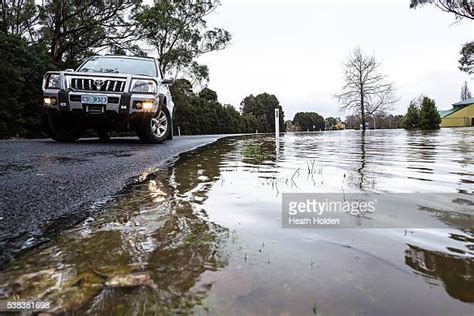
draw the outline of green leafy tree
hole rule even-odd
[[[180,95],[189,96],[194,94],[193,89],[193,87],[190,81],[186,79],[182,78],[177,80],[171,85],[170,89],[173,96],[178,95]]]
[[[406,116],[405,114],[404,128],[409,130],[416,129],[419,127],[420,121],[420,112],[418,107],[415,101],[411,101],[407,111]]]
[[[296,113],[293,120],[293,124],[297,125],[301,131],[311,130],[310,131],[316,130],[316,131],[325,129],[325,121],[323,117],[317,113],[313,112],[299,112],[297,113]],[[334,119],[335,122],[334,125],[338,122]]]
[[[416,8],[428,4],[433,5],[445,12],[451,13],[455,15],[456,19],[467,19],[474,20],[474,3],[470,0],[410,0],[410,8]]]
[[[200,1],[186,0],[160,0],[152,6],[143,6],[135,18],[140,26],[140,33],[148,43],[155,47],[159,56],[160,66],[160,71],[163,76],[183,72],[190,78],[207,79],[208,75],[208,70],[206,66],[198,64],[195,59],[203,54],[224,49],[231,39],[230,32],[220,28],[209,28],[205,18],[219,6],[219,0]]]
[[[0,82],[0,137],[37,137],[41,135],[38,103],[42,102],[41,84],[44,71],[61,68],[75,68],[82,58],[107,50],[122,55],[129,52],[146,57],[142,40],[154,45],[160,55],[161,73],[180,73],[193,80],[177,80],[171,88],[175,103],[175,127],[180,126],[183,134],[253,132],[262,123],[250,114],[241,114],[232,106],[219,104],[216,92],[206,88],[197,94],[192,90],[196,82],[202,82],[210,76],[207,65],[200,65],[195,59],[205,53],[225,48],[230,40],[230,34],[223,29],[207,27],[206,17],[218,7],[219,1],[165,0],[158,1],[152,6],[143,6],[140,0],[120,0],[116,1],[94,0],[80,1],[46,0],[41,2],[30,0],[2,1],[0,5],[0,77],[9,79]]]
[[[421,102],[420,113],[420,119],[419,128],[426,130],[438,129],[440,128],[439,124],[441,123],[441,119],[439,113],[435,104],[435,101],[427,97],[423,97]]]
[[[258,130],[259,126],[259,123],[256,117],[250,114],[243,114],[241,115],[242,123],[242,128],[241,132],[248,133],[253,133]]]
[[[276,96],[267,93],[263,93],[256,96],[252,95],[245,97],[241,104],[241,110],[242,114],[249,114],[255,117],[257,122],[256,130],[260,132],[266,133],[275,132],[275,109],[279,109],[280,114],[279,117],[279,124],[281,132],[285,130],[284,117],[284,113],[283,109],[278,100]]]
[[[3,34],[15,35],[20,37],[27,38],[31,41],[36,40],[37,33],[35,27],[38,22],[38,10],[34,0],[15,0],[11,1],[0,1],[0,29]]]
[[[217,101],[217,93],[214,91],[208,88],[204,88],[199,94],[199,97],[209,101]]]
[[[178,79],[171,85],[170,89],[173,99],[175,105],[174,112],[174,125],[176,135],[178,127],[180,128],[182,134],[191,134],[194,111],[191,105],[190,101],[190,97],[194,94],[192,90],[192,85],[188,80],[184,79]]]
[[[43,43],[34,44],[30,44],[24,39],[16,35],[7,35],[0,33],[0,73],[0,77],[5,79],[0,83],[0,137],[4,138],[9,137],[37,137],[42,135],[40,125],[38,104],[42,103],[42,98],[41,83],[44,72],[50,67],[47,48]]]
[[[40,30],[42,38],[49,43],[52,61],[58,65],[65,62],[67,66],[77,64],[78,60],[90,55],[93,50],[111,47],[128,47],[130,43],[136,39],[134,36],[137,25],[131,21],[131,15],[142,1],[136,0],[118,0],[114,1],[96,0],[78,1],[48,0],[40,9]]]
[[[463,46],[460,52],[461,57],[460,58],[458,62],[459,62],[459,69],[470,74],[474,74],[474,41],[472,41],[463,45]]]
[[[171,87],[175,108],[174,124],[176,133],[179,126],[182,135],[191,134],[209,134],[232,133],[251,132],[254,125],[252,118],[242,115],[231,105],[223,105],[218,102],[218,97],[216,92],[210,89],[206,88],[197,94],[192,91],[192,86],[191,82],[185,79],[178,79]]]
[[[245,133],[252,133],[257,130],[261,132],[269,132],[274,131],[274,109],[278,107],[282,110],[275,96],[267,94],[262,94],[258,96],[249,96],[246,101],[246,109],[245,113],[240,113],[231,105],[223,105],[219,103],[217,93],[209,88],[205,88],[198,93],[194,93],[192,84],[189,80],[183,79],[178,79],[171,87],[171,91],[175,105],[174,125],[176,134],[179,126],[182,135],[197,134]],[[269,116],[271,112],[271,116],[267,121],[267,113]],[[258,108],[260,112],[256,112]]]
[[[340,118],[329,117],[327,118],[326,119],[326,120],[328,127],[331,127],[336,125],[337,124],[341,122]]]

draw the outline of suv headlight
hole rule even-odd
[[[53,89],[60,89],[61,85],[60,84],[60,75],[58,74],[50,74],[47,80],[46,86],[47,90],[48,88]]]
[[[132,80],[132,87],[131,92],[148,93],[156,93],[157,88],[156,86],[156,82],[152,80],[136,79]]]

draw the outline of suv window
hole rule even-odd
[[[92,57],[76,71],[81,72],[88,72],[111,73],[117,73],[137,75],[144,75],[148,76],[157,77],[157,74],[155,62],[152,60],[127,58],[107,57]]]

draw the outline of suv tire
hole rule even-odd
[[[107,142],[109,141],[111,137],[110,132],[108,129],[104,128],[100,128],[96,130],[99,138],[101,142]]]
[[[77,140],[84,135],[85,129],[83,121],[80,117],[74,116],[68,113],[66,114],[62,114],[54,115],[50,113],[45,113],[42,117],[42,123],[43,129],[49,137],[59,142],[73,142]]]
[[[150,117],[146,117],[139,125],[137,129],[137,134],[140,139],[143,143],[149,143],[156,144],[161,143],[168,138],[171,133],[172,124],[170,115],[166,109],[163,108],[154,114],[156,115]]]

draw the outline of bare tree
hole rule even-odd
[[[368,116],[374,115],[378,113],[388,111],[394,103],[398,100],[395,95],[393,83],[387,81],[387,76],[379,72],[380,63],[376,61],[375,56],[365,56],[359,48],[355,48],[352,52],[347,61],[343,64],[344,72],[344,85],[340,94],[335,95],[341,105],[341,110],[346,112],[351,110],[352,114],[361,116],[362,129],[366,129],[365,123]]]
[[[466,18],[472,20],[474,19],[474,4],[473,0],[411,0],[410,4],[410,8],[415,8],[426,4],[430,4],[434,5],[443,11],[446,12],[455,14],[456,19],[461,19]]]
[[[461,92],[461,100],[463,101],[471,98],[472,96],[471,92],[468,87],[467,82],[465,81],[462,87]]]

